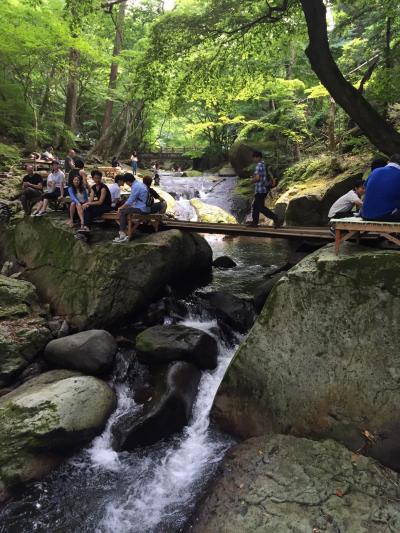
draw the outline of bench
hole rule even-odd
[[[132,214],[128,216],[128,235],[129,241],[141,223],[149,225],[153,228],[155,232],[158,232],[160,223],[162,222],[163,214]],[[118,222],[119,218],[118,212],[107,212],[109,213],[104,213],[101,217],[102,220],[110,220]]]
[[[350,218],[332,219],[331,222],[335,230],[335,251],[336,255],[339,255],[341,243],[356,236],[358,242],[362,234],[372,232],[383,237],[398,246],[400,246],[400,240],[397,236],[400,232],[400,223],[392,222],[367,221],[357,217],[348,217]]]

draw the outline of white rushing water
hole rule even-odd
[[[124,459],[127,453],[118,453],[112,450],[110,429],[115,420],[124,413],[138,408],[128,394],[128,390],[124,385],[118,388],[119,405],[102,435],[95,440],[89,452],[93,466],[115,472],[120,471],[131,478],[126,491],[107,503],[103,517],[98,525],[97,532],[141,533],[157,531],[167,531],[168,523],[173,531],[186,521],[188,508],[193,502],[198,483],[204,483],[204,475],[212,466],[221,460],[229,442],[227,439],[217,439],[209,433],[209,413],[217,390],[234,351],[220,343],[219,366],[216,370],[203,373],[190,424],[176,441],[165,448],[165,454],[150,454],[139,459],[141,464],[132,470],[131,464],[128,469]],[[196,319],[189,319],[182,324],[209,331],[217,326],[216,321],[200,321]]]

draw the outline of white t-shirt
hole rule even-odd
[[[351,211],[354,205],[360,203],[360,198],[353,189],[338,199],[332,206],[328,214],[328,218],[334,218],[337,214]]]
[[[60,170],[56,171],[58,172],[53,172],[48,175],[47,180],[47,189],[51,191],[52,191],[56,188],[62,189],[64,180],[65,178],[65,173]]]
[[[112,206],[113,208],[116,204],[118,199],[119,201],[121,197],[120,189],[119,185],[117,183],[113,183],[109,185],[108,186],[111,196]]]

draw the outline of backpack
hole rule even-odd
[[[151,193],[151,191],[149,188],[146,201],[146,207],[151,207],[154,203],[154,199]]]

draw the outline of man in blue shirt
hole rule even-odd
[[[275,227],[279,227],[283,225],[283,220],[279,218],[276,214],[265,206],[265,201],[272,186],[272,183],[267,174],[266,166],[262,158],[262,153],[257,151],[253,152],[253,159],[256,164],[255,172],[253,177],[253,181],[255,184],[255,192],[252,210],[252,221],[247,224],[254,227],[258,227],[260,212],[266,217],[272,219]]]
[[[394,154],[391,158],[389,163],[384,167],[378,168],[373,171],[368,178],[362,211],[362,217],[367,220],[400,222],[400,154]]]
[[[127,173],[124,176],[124,181],[131,186],[131,193],[125,204],[118,209],[120,228],[119,236],[115,238],[113,242],[120,243],[127,242],[129,239],[126,233],[128,222],[128,215],[133,214],[146,214],[150,213],[149,198],[148,188],[143,183],[136,180],[133,174]]]

